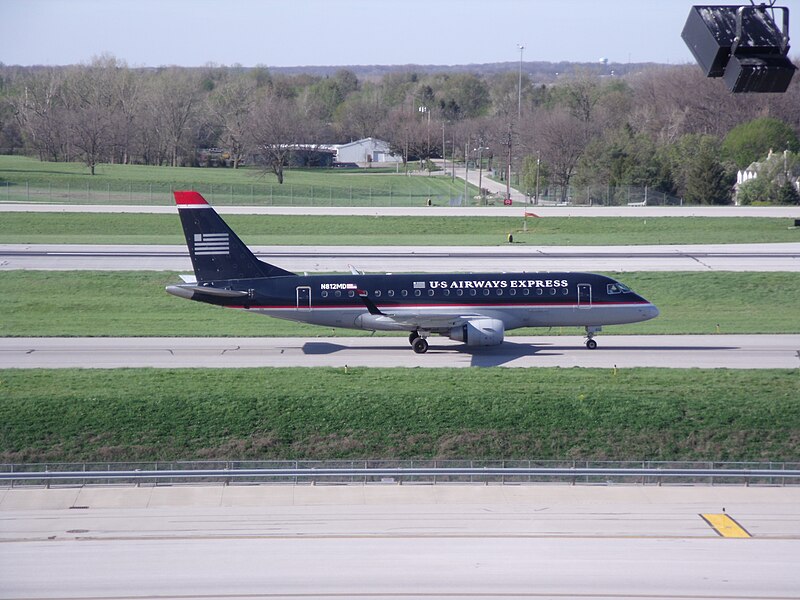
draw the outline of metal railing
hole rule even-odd
[[[399,484],[476,483],[517,484],[541,482],[579,484],[635,483],[645,485],[680,484],[800,485],[800,463],[669,463],[647,462],[594,463],[586,461],[561,462],[525,461],[341,461],[326,462],[304,461],[236,461],[230,462],[155,463],[124,464],[120,463],[74,465],[70,464],[0,465],[0,481],[11,486],[23,484],[70,485],[197,483],[306,483],[351,484],[390,483]]]

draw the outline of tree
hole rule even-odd
[[[587,127],[585,122],[562,110],[555,110],[541,117],[538,137],[542,160],[548,165],[552,183],[560,187],[562,201],[566,201],[572,176],[579,161],[585,150],[590,137],[590,131]]]
[[[382,100],[380,88],[370,87],[356,93],[350,94],[340,107],[337,113],[339,117],[339,131],[343,140],[352,139],[360,139],[375,136],[387,114],[387,110]]]
[[[800,193],[795,186],[790,182],[788,181],[779,187],[776,196],[776,203],[782,205],[800,205]]]
[[[220,139],[230,152],[233,163],[233,168],[237,169],[245,153],[248,127],[256,96],[256,82],[251,78],[240,76],[218,85],[214,92],[209,98],[209,110],[221,129]]]
[[[722,205],[729,204],[731,199],[734,177],[726,171],[719,159],[718,146],[711,142],[709,138],[704,138],[704,142],[698,147],[688,168],[685,199],[690,203]]]
[[[461,73],[446,78],[442,88],[436,95],[442,106],[448,107],[453,116],[461,118],[474,118],[485,114],[489,107],[491,100],[488,86],[483,79],[473,74]]]
[[[275,174],[280,185],[284,183],[284,168],[288,163],[293,148],[299,144],[309,144],[315,141],[314,121],[309,115],[301,113],[294,100],[268,95],[259,100],[252,112],[248,127],[248,141],[257,154],[257,159],[265,171]]]
[[[174,167],[179,165],[179,154],[184,140],[189,130],[190,120],[194,117],[199,98],[199,91],[196,77],[185,70],[171,68],[161,71],[154,82],[152,101],[156,116],[156,121],[159,131],[168,147],[170,164]]]
[[[742,124],[732,129],[725,138],[722,145],[722,149],[724,156],[735,163],[738,168],[743,169],[766,155],[771,150],[777,151],[787,149],[793,152],[800,150],[800,142],[794,130],[781,120],[771,117],[762,117]]]
[[[537,156],[528,155],[524,157],[522,164],[522,190],[525,195],[529,197],[534,197],[539,190],[539,194],[548,187],[548,178],[549,174],[546,165],[542,163]]]
[[[14,113],[29,147],[36,152],[41,160],[69,160],[64,119],[65,113],[62,93],[65,74],[64,69],[49,68],[40,72],[34,72],[21,83],[21,94],[14,99]]]
[[[69,72],[64,84],[63,95],[66,112],[65,120],[70,144],[81,152],[85,164],[89,167],[91,175],[95,175],[96,165],[109,159],[115,142],[115,120],[119,107],[117,99],[115,83],[116,60],[112,57],[105,56],[96,59],[89,65],[74,68]]]

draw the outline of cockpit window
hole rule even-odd
[[[623,284],[616,282],[618,283],[612,283],[607,285],[607,293],[610,295],[624,293],[629,293],[632,291],[628,287]]]

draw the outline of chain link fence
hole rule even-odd
[[[442,191],[441,186],[419,185],[412,191],[395,189],[391,186],[379,187],[343,187],[288,184],[180,184],[127,182],[117,183],[89,182],[78,185],[68,183],[61,186],[6,181],[0,183],[0,201],[23,203],[46,203],[168,206],[174,203],[172,192],[176,189],[191,189],[199,192],[214,205],[261,206],[351,206],[355,207],[456,206],[477,205],[479,201],[470,197],[465,203],[464,196]]]

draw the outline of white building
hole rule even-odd
[[[370,137],[344,144],[339,144],[327,146],[336,151],[336,162],[343,163],[356,163],[362,166],[365,166],[370,163],[393,163],[402,162],[402,157],[391,153],[388,142]]]

